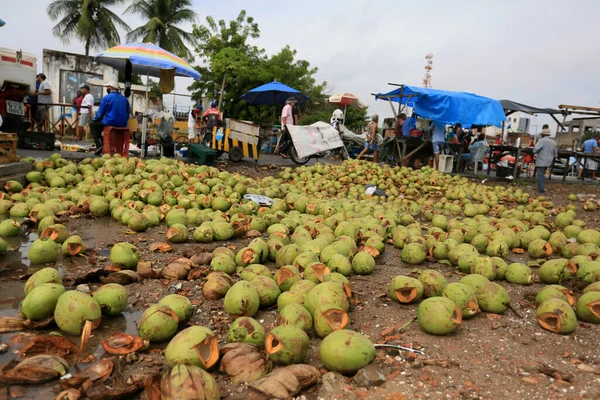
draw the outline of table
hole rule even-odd
[[[488,154],[488,164],[487,175],[490,175],[491,171],[491,164],[497,164],[502,158],[508,154],[514,154],[515,160],[512,176],[516,178],[517,174],[518,167],[521,156],[525,154],[529,154],[533,156],[533,147],[520,147],[504,145],[494,145],[489,145]]]
[[[574,165],[578,165],[580,168],[584,168],[584,172],[580,175],[583,182],[585,175],[585,165],[588,158],[590,158],[600,163],[600,154],[596,153],[590,153],[570,151],[559,151],[558,154],[559,158],[566,158],[567,162],[563,174],[563,181],[567,180],[566,179],[567,172],[570,166]],[[570,164],[570,157],[575,157],[575,164]]]

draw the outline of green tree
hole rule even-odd
[[[250,66],[259,62],[263,53],[255,46],[248,44],[249,39],[259,37],[260,33],[258,25],[253,18],[246,15],[246,11],[242,10],[236,19],[231,21],[227,24],[223,19],[217,22],[209,15],[206,19],[206,25],[194,25],[193,35],[198,41],[196,51],[204,65],[196,68],[202,77],[192,85],[191,89],[199,90],[196,97],[207,96],[214,98],[219,98],[219,108],[223,110],[223,101],[228,79],[239,81],[250,73]]]
[[[196,14],[191,7],[193,6],[191,0],[134,0],[132,4],[127,8],[126,12],[139,15],[147,22],[143,25],[136,28],[127,34],[127,41],[135,41],[150,42],[189,61],[193,60],[192,52],[187,48],[186,43],[194,46],[194,38],[192,34],[181,29],[178,25],[188,22],[194,22],[196,19]]]
[[[192,98],[197,101],[204,96],[219,100],[221,110],[224,114],[235,118],[251,120],[258,123],[277,122],[277,115],[283,106],[253,106],[239,99],[242,95],[257,86],[276,80],[294,88],[311,97],[311,101],[300,106],[302,113],[307,112],[316,106],[320,107],[326,82],[319,85],[315,82],[314,75],[317,71],[308,61],[296,59],[296,52],[287,46],[277,53],[270,56],[266,56],[266,51],[251,44],[250,41],[261,36],[258,24],[242,10],[235,20],[227,22],[223,20],[216,22],[208,16],[206,24],[195,26],[193,34],[198,40],[196,51],[204,65],[196,68],[201,75],[201,79],[193,83],[189,88],[193,93]]]
[[[60,19],[53,29],[53,34],[58,37],[67,45],[74,38],[81,40],[85,46],[85,56],[89,55],[90,49],[103,50],[119,43],[120,39],[117,26],[129,31],[129,26],[117,15],[108,8],[121,4],[125,0],[54,0],[47,8],[47,12],[52,22]]]

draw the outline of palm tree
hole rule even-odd
[[[107,7],[123,4],[124,0],[54,0],[47,8],[48,16],[54,21],[61,18],[53,29],[53,34],[61,39],[64,43],[68,44],[72,38],[77,38],[85,43],[85,56],[89,55],[90,49],[102,50],[120,43],[120,37],[115,24],[129,32],[129,26]]]
[[[194,38],[190,33],[183,30],[176,25],[186,22],[194,22],[196,19],[196,13],[192,10],[192,0],[134,0],[133,4],[127,8],[126,12],[140,15],[147,23],[133,30],[127,34],[127,41],[135,41],[150,42],[185,59],[190,60],[193,58],[191,51],[187,48],[185,43],[194,44]]]

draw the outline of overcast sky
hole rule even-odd
[[[317,80],[327,81],[334,92],[348,91],[357,94],[369,107],[369,113],[378,112],[382,117],[392,116],[387,102],[373,100],[371,93],[392,90],[387,82],[404,83],[418,86],[422,84],[426,53],[433,53],[432,87],[436,88],[471,92],[497,99],[508,99],[540,107],[557,107],[560,103],[600,107],[600,47],[598,43],[600,36],[600,0],[503,0],[421,0],[417,1],[385,0],[345,0],[263,1],[223,0],[219,1],[193,0],[199,23],[209,14],[216,19],[233,20],[242,8],[260,24],[261,36],[255,43],[270,53],[276,53],[287,44],[298,50],[298,57],[305,59],[318,68]],[[0,47],[18,48],[36,55],[40,61],[43,48],[83,53],[83,45],[75,40],[67,46],[50,33],[54,23],[45,15],[49,0],[1,0],[0,17],[7,23],[0,31]],[[141,24],[137,16],[123,15],[133,29]],[[189,81],[178,82],[177,91],[184,91]],[[114,10],[120,15],[126,7],[120,7]],[[539,117],[535,123],[546,122]]]

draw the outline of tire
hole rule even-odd
[[[297,152],[294,145],[292,143],[288,152],[289,155],[292,161],[298,165],[303,165],[307,164],[310,159],[310,157],[306,157],[302,158],[298,157]]]
[[[237,146],[230,148],[230,149],[228,153],[229,160],[233,162],[238,162],[242,160],[243,158],[243,153],[242,149],[238,146]]]

